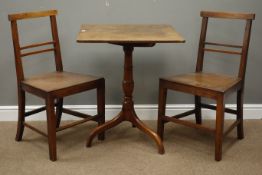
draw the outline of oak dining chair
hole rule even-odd
[[[56,18],[57,12],[56,10],[51,10],[47,11],[30,12],[8,15],[8,18],[11,23],[11,28],[13,43],[15,60],[18,94],[18,121],[16,137],[16,141],[21,141],[23,136],[24,126],[48,138],[49,152],[50,160],[54,161],[57,160],[56,145],[56,132],[78,125],[91,120],[97,122],[99,126],[105,122],[105,82],[104,78],[100,78],[92,75],[86,75],[64,71],[62,61]],[[30,44],[31,45],[20,46],[18,22],[22,20],[37,18],[42,18],[47,16],[50,20],[52,40],[46,42]],[[85,114],[65,108],[63,108],[63,101],[64,97],[89,90],[96,89],[97,95],[97,115],[91,115]],[[22,58],[38,54],[46,53],[48,52],[53,52],[54,56],[56,71],[42,74],[38,74],[34,76],[25,76],[22,62]],[[38,113],[45,110],[46,110],[47,118],[47,133],[40,130],[25,121],[25,117]],[[25,109],[26,102],[25,95],[26,92],[39,97],[45,100],[45,106],[31,111],[26,112]],[[71,123],[60,126],[61,116],[63,112],[80,118],[83,120],[78,120]],[[100,140],[104,140],[104,133],[101,133],[98,137]],[[29,50],[38,47],[50,47],[37,50]],[[26,30],[30,30],[28,25]],[[31,31],[35,31],[31,27]]]
[[[234,13],[228,12],[217,12],[201,11],[202,23],[196,69],[194,73],[177,75],[164,78],[160,78],[159,89],[159,99],[158,122],[158,126],[157,131],[162,140],[163,139],[164,129],[164,124],[168,122],[173,122],[215,134],[215,160],[220,161],[222,158],[222,141],[225,136],[237,126],[237,133],[238,139],[244,139],[243,124],[243,105],[244,87],[247,59],[250,39],[252,22],[255,18],[255,14]],[[243,41],[241,45],[226,44],[215,42],[206,41],[208,21],[211,17],[215,23],[217,19],[224,20],[245,20],[245,27]],[[240,63],[238,75],[234,76],[231,76],[218,73],[209,73],[203,70],[203,65],[205,52],[215,52],[221,54],[231,54],[240,56]],[[165,112],[166,108],[167,89],[191,94],[195,96],[195,105],[194,109],[174,116],[166,116]],[[207,109],[216,110],[215,128],[211,128],[203,125],[201,111],[202,107]],[[237,92],[237,110],[231,109],[225,107],[225,98],[233,92]],[[236,120],[228,129],[224,131],[224,113],[236,114]],[[201,102],[201,97],[212,99],[216,101],[216,105],[208,104]],[[196,123],[186,120],[180,119],[192,114],[195,114]],[[227,48],[234,48],[234,50],[230,49],[224,49]]]

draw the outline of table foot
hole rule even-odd
[[[130,111],[120,112],[115,118],[95,128],[90,134],[89,139],[88,137],[86,146],[90,148],[92,144],[92,140],[96,137],[95,136],[109,129],[114,127],[119,124],[123,121],[129,121],[133,124],[131,125],[134,126],[138,128],[140,130],[145,133],[149,136],[156,142],[158,149],[159,154],[164,154],[165,150],[161,139],[155,132],[150,129],[139,119],[133,109]]]
[[[158,153],[160,154],[164,154],[165,152],[163,144],[161,138],[153,131],[149,128],[136,116],[133,119],[132,124],[134,125],[143,132],[147,134],[149,136],[156,142],[158,149]]]
[[[97,127],[91,132],[89,137],[88,137],[86,145],[87,147],[91,147],[93,138],[97,135],[111,128],[112,128],[117,125],[123,121],[122,112],[120,112],[116,117],[109,121],[105,123],[104,124]]]

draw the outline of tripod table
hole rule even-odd
[[[106,123],[95,128],[91,133],[87,141],[87,146],[90,147],[93,139],[96,135],[104,131],[114,127],[123,121],[129,121],[135,126],[143,132],[150,136],[156,143],[158,147],[158,152],[163,155],[164,151],[164,147],[162,142],[159,136],[153,131],[144,124],[138,117],[134,109],[134,104],[132,96],[134,87],[133,72],[132,59],[132,55],[134,47],[153,47],[157,43],[181,43],[186,42],[175,30],[172,26],[168,25],[157,24],[151,25],[144,25],[140,24],[134,25],[122,25],[118,24],[110,25],[98,24],[100,25],[82,25],[79,33],[77,37],[77,42],[82,43],[105,43],[114,44],[122,46],[125,54],[124,59],[124,78],[122,84],[124,95],[121,112],[114,118]]]

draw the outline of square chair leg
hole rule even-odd
[[[24,129],[25,113],[25,92],[21,90],[17,90],[19,91],[18,94],[18,121],[17,126],[16,141],[21,141],[22,139]]]
[[[162,116],[165,116],[166,105],[167,89],[163,87],[162,86],[160,81],[159,91],[159,95],[158,110],[158,120],[157,133],[161,139],[162,140],[163,140],[164,128],[164,121],[162,120]]]
[[[46,100],[46,106],[47,120],[47,124],[48,138],[49,152],[50,160],[55,161],[57,160],[56,147],[56,117],[54,109],[55,107],[54,103],[54,99],[51,97],[47,97]]]
[[[217,101],[216,117],[216,121],[215,138],[215,159],[216,161],[220,161],[222,158],[222,149],[223,133],[224,117],[225,105],[224,100],[224,96],[220,96]]]

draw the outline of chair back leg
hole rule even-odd
[[[241,121],[240,122],[237,127],[237,133],[238,139],[243,139],[244,137],[243,122],[243,90],[239,90],[237,93],[237,120]]]
[[[159,93],[158,110],[158,120],[157,133],[161,139],[162,140],[163,140],[164,128],[164,121],[162,120],[162,116],[165,116],[166,104],[167,93],[167,89],[162,86],[162,83],[160,83],[159,88]]]
[[[16,141],[21,141],[22,139],[24,129],[25,115],[25,92],[23,90],[19,90],[18,88],[18,121],[17,126]]]
[[[63,98],[59,98],[57,99],[56,114],[56,120],[57,120],[56,124],[56,128],[59,128],[61,120],[62,115],[63,103]]]
[[[202,120],[201,109],[201,97],[199,96],[195,96],[195,115],[196,123],[198,124],[202,124]]]
[[[105,81],[103,81],[101,85],[97,89],[97,113],[99,117],[98,118],[98,126],[99,126],[105,123]],[[102,132],[98,134],[98,140],[104,140],[105,138],[105,132]]]

